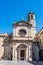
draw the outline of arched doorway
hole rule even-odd
[[[27,46],[23,44],[20,44],[17,48],[17,59],[20,60],[25,60],[26,58],[26,50]]]
[[[12,54],[11,56],[11,61],[12,59]]]
[[[43,49],[39,51],[39,60],[43,61]]]

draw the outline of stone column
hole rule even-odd
[[[28,49],[29,58],[29,61],[32,61],[32,44],[29,44],[29,49],[28,47],[29,51]]]
[[[13,60],[16,61],[17,59],[17,53],[16,44],[13,44]]]
[[[28,46],[26,49],[26,61],[28,61]]]
[[[15,54],[14,49],[14,44],[13,46],[13,51],[12,56],[13,54],[13,61],[14,59],[14,52]]]

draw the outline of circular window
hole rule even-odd
[[[26,30],[24,29],[20,29],[19,32],[20,37],[21,36],[25,36],[26,34]]]

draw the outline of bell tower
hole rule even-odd
[[[32,23],[32,26],[36,27],[35,16],[35,15],[31,10],[30,13],[28,15],[28,21],[31,25]]]

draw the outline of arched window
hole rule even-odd
[[[33,19],[33,15],[31,15],[31,19]]]

